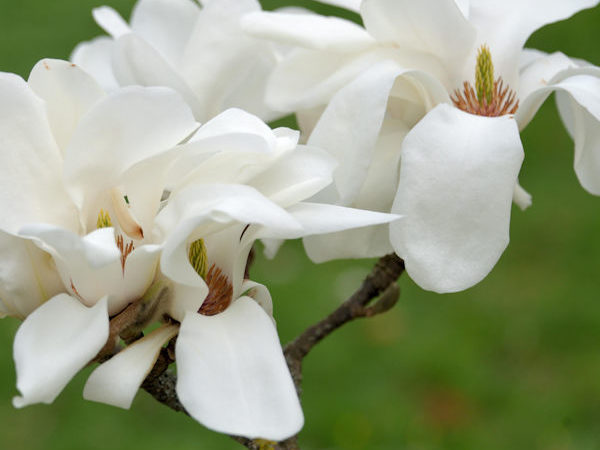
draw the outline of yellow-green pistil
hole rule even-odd
[[[451,98],[456,107],[466,112],[476,115],[494,117],[510,114],[514,114],[518,108],[519,102],[514,91],[512,91],[508,85],[505,86],[502,78],[494,79],[494,67],[490,50],[487,45],[483,45],[478,52],[475,71],[475,88],[467,80],[463,84],[463,91],[455,90]]]
[[[198,275],[203,278],[210,291],[198,311],[201,314],[209,316],[218,314],[226,309],[231,304],[233,293],[233,288],[227,276],[214,263],[208,269],[207,251],[203,239],[198,239],[190,244],[188,251],[188,258],[190,263]]]
[[[490,51],[488,45],[484,45],[478,50],[475,78],[477,97],[481,105],[484,98],[489,105],[492,102],[494,86],[494,68]]]
[[[108,228],[113,226],[111,218],[108,212],[107,212],[102,209],[101,209],[98,215],[97,222],[97,227],[98,229],[103,228]]]

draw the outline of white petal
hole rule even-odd
[[[182,403],[191,416],[204,425],[219,432],[242,436],[280,441],[298,432],[303,424],[303,416],[293,383],[285,361],[275,328],[270,318],[254,300],[244,297],[234,302],[224,313],[209,317],[191,313],[186,316],[182,324],[176,347],[178,370],[177,393]]]
[[[137,248],[127,257],[124,270],[121,261],[121,255],[115,243],[114,229],[110,228],[101,228],[83,237],[59,228],[43,224],[32,224],[20,230],[22,235],[38,239],[40,247],[52,254],[64,285],[86,305],[93,305],[101,298],[109,294],[108,305],[109,313],[112,315],[120,311],[129,303],[140,297],[152,283],[160,254],[160,246],[144,245]]]
[[[123,174],[135,164],[169,150],[188,136],[195,129],[197,125],[190,110],[179,95],[169,89],[159,88],[128,87],[117,91],[96,104],[81,121],[65,153],[65,176],[71,192],[81,207],[86,198],[119,185]]]
[[[350,82],[358,75],[383,60],[392,57],[391,52],[383,50],[348,54],[336,52],[301,49],[297,49],[289,53],[283,61],[279,63],[272,73],[266,93],[266,103],[275,109],[282,111],[293,111],[312,108],[326,104],[337,91]]]
[[[197,313],[202,306],[209,292],[209,288],[201,277],[197,275],[198,281],[198,286],[193,286],[177,283],[173,283],[172,288],[172,293],[169,297],[166,307],[166,311],[170,317],[180,322],[182,322],[187,312]]]
[[[598,182],[600,170],[600,78],[600,70],[595,67],[567,68],[558,73],[547,85],[532,92],[524,101],[517,114],[516,118],[521,126],[525,126],[549,95],[555,91],[557,103],[561,117],[565,125],[575,142],[575,159],[574,163],[575,171],[582,186],[591,193],[595,195],[600,195],[600,183]]]
[[[161,258],[161,268],[164,274],[175,281],[192,286],[199,285],[198,276],[189,263],[187,257],[187,243],[192,239],[204,238],[233,224],[257,224],[268,226],[276,237],[283,237],[288,234],[296,233],[302,228],[292,216],[249,186],[237,185],[205,185],[187,188],[171,199],[167,205],[157,216],[156,225],[168,239],[165,243]]]
[[[366,227],[325,234],[308,236],[303,239],[304,247],[309,258],[316,263],[320,263],[336,259],[374,258],[395,252],[390,242],[389,231],[389,226],[386,224]]]
[[[447,105],[440,105],[428,114],[403,140],[399,188],[392,211],[405,215],[404,219],[390,225],[390,239],[399,256],[405,259],[407,272],[422,288],[439,292],[452,292],[466,289],[483,279],[493,267],[508,244],[510,215],[513,193],[523,156],[523,151],[515,120],[507,116],[492,118],[470,115]]]
[[[264,253],[265,257],[269,259],[273,259],[285,241],[284,239],[272,239],[266,238],[261,240],[264,246]]]
[[[557,90],[556,99],[561,116],[566,127],[570,132],[575,142],[575,151],[574,168],[580,182],[587,191],[595,195],[600,195],[600,78],[584,75],[570,77],[554,86]]]
[[[266,152],[272,151],[276,144],[276,137],[271,129],[259,118],[252,114],[237,108],[231,108],[221,113],[203,125],[192,137],[190,141],[195,142],[210,138],[233,134],[243,134],[246,140],[250,139],[254,140],[258,150]]]
[[[333,170],[338,165],[329,154],[317,148],[300,146],[295,150],[290,152],[281,158],[273,165],[253,179],[249,183],[272,201],[283,207],[287,207],[312,196],[331,183]]]
[[[4,314],[23,319],[44,302],[59,293],[64,292],[64,288],[52,261],[52,257],[38,248],[28,239],[15,236],[0,231],[0,253],[2,257],[0,261],[0,298],[4,306]]]
[[[526,1],[514,0],[493,1],[485,0],[471,0],[469,21],[479,29],[478,43],[489,45],[494,61],[495,73],[503,77],[504,81],[513,87],[517,86],[519,62],[522,49],[529,36],[536,30],[547,24],[568,18],[580,10],[592,7],[598,4],[598,0],[530,0]],[[472,77],[474,64],[467,73]],[[474,63],[475,54],[471,55]]]
[[[198,5],[192,0],[139,0],[135,6],[131,18],[131,29],[138,34],[159,51],[164,58],[175,67],[179,64],[182,55],[200,11]]]
[[[532,203],[532,197],[526,190],[521,187],[518,182],[514,190],[513,197],[513,201],[522,211],[530,207]]]
[[[470,0],[455,0],[456,3],[462,14],[468,19],[470,14]]]
[[[379,41],[392,42],[404,49],[433,54],[443,60],[456,62],[467,56],[476,37],[476,32],[454,0],[363,0],[361,7],[361,14],[367,30]]]
[[[77,299],[61,293],[47,302],[28,316],[17,332],[14,342],[14,354],[17,376],[17,386],[22,396],[13,398],[13,405],[18,408],[35,403],[51,403],[75,374],[85,366],[100,350],[105,345],[109,331],[109,323],[106,305],[106,299],[102,299],[97,305],[91,308],[84,307]]]
[[[96,80],[105,91],[111,91],[118,88],[118,83],[114,75],[112,67],[112,53],[114,46],[114,42],[113,38],[105,36],[100,36],[89,41],[79,43],[73,51],[69,59],[94,77]]]
[[[328,50],[346,52],[361,51],[377,43],[363,28],[351,21],[335,17],[327,17],[314,14],[296,14],[268,12],[256,12],[243,16],[242,21],[242,28],[247,32],[259,38],[275,41],[292,46],[296,46],[318,50]]]
[[[357,197],[351,207],[386,212],[390,211],[397,191],[399,172],[400,146],[408,130],[406,125],[401,121],[387,118],[384,122],[377,141],[367,175]],[[314,262],[321,262],[333,259],[377,257],[394,252],[389,240],[389,228],[387,224],[379,225],[308,237],[303,240],[308,255]],[[326,198],[322,203],[327,203]]]
[[[78,67],[71,63],[60,60],[44,59],[37,63],[30,75],[28,83],[33,91],[46,102],[48,117],[57,143],[62,150],[66,148],[74,131],[82,117],[91,107],[95,103],[105,96],[102,89],[93,78]]]
[[[198,119],[205,121],[230,107],[238,107],[246,109],[253,113],[266,112],[262,98],[266,86],[267,76],[277,62],[275,47],[267,42],[256,39],[244,33],[241,28],[240,19],[246,13],[260,10],[260,5],[255,0],[219,0],[207,4],[201,12],[191,35],[182,60],[181,72],[205,108],[205,116]],[[258,95],[252,95],[245,87],[250,80],[251,87]]]
[[[289,233],[287,237],[291,239],[311,235],[329,233],[345,230],[389,223],[397,220],[402,217],[396,214],[391,214],[326,204],[301,202],[290,207],[286,210],[299,222],[303,229],[296,233]],[[270,237],[267,226],[264,231],[259,232],[259,237]]]
[[[248,279],[245,279],[242,284],[242,291],[244,294],[244,296],[250,297],[258,303],[269,316],[273,317],[273,305],[272,298],[269,291],[267,287],[262,284],[253,281]]]
[[[185,100],[193,111],[197,119],[202,121],[206,120],[206,106],[201,103],[181,74],[166,61],[162,55],[147,42],[135,34],[128,34],[120,37],[115,43],[112,60],[114,74],[120,85],[163,86],[176,90]]]
[[[521,103],[516,117],[521,129],[524,129],[529,122],[542,104],[538,102],[533,102],[528,98],[536,91],[547,86],[552,83],[555,76],[564,70],[576,67],[575,63],[563,54],[559,52],[537,58],[537,59],[529,64],[521,73],[520,78],[520,84],[518,93]],[[538,99],[543,103],[545,96]]]
[[[91,10],[96,23],[115,39],[123,35],[131,32],[129,26],[116,10],[107,6],[102,6]]]
[[[169,188],[173,193],[188,185],[212,183],[229,183],[244,184],[269,168],[279,157],[295,148],[300,134],[296,130],[280,129],[272,130],[259,118],[236,108],[232,108],[220,114],[200,128],[187,143],[179,147],[179,156],[169,171]]]
[[[125,409],[129,409],[140,386],[156,362],[163,344],[178,333],[178,325],[165,325],[133,343],[94,370],[86,382],[83,395],[86,400],[96,401]]]
[[[43,101],[39,99],[21,78],[13,74],[0,73],[0,166],[2,173],[0,180],[0,204],[4,211],[11,211],[0,216],[0,228],[11,233],[16,233],[21,226],[27,223],[40,221],[52,223],[74,229],[78,227],[77,212],[64,189],[61,177],[62,169],[62,158],[51,131]]]
[[[440,99],[448,97],[442,86],[426,74],[414,71],[405,71],[395,64],[387,62],[376,65],[361,75],[337,93],[324,112],[309,139],[307,144],[325,149],[340,163],[334,174],[335,186],[339,194],[341,204],[350,205],[358,194],[367,175],[386,111],[389,97],[397,77],[402,75],[418,94],[424,107],[429,107]]]
[[[376,143],[366,177],[355,200],[350,206],[357,208],[385,212],[389,212],[395,197],[399,180],[400,150],[403,141],[410,128],[400,120],[385,119]],[[426,114],[424,108],[422,114]]]

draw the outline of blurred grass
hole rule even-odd
[[[307,422],[300,438],[304,449],[498,450],[503,449],[588,450],[600,449],[600,233],[600,201],[581,189],[572,170],[573,145],[558,118],[553,101],[548,101],[523,135],[526,157],[520,183],[534,195],[534,206],[525,212],[513,209],[512,242],[493,272],[479,285],[463,293],[443,296],[424,292],[407,278],[401,280],[402,298],[398,306],[387,315],[349,325],[318,346],[305,362],[303,403]],[[237,444],[154,402],[144,393],[139,393],[130,412],[81,400],[81,392],[89,368],[79,375],[51,406],[41,405],[15,410],[9,401],[16,393],[11,344],[18,322],[7,318],[0,325],[0,345],[6,361],[0,372],[0,447],[25,450],[46,449],[235,449]],[[53,0],[19,2],[0,0],[0,69],[26,75],[35,62],[42,57],[66,58],[75,44],[100,33],[90,17],[91,7],[109,3],[127,16],[134,1]],[[259,257],[253,269],[253,278],[268,284],[273,295],[282,342],[288,341],[313,322],[321,318],[357,286],[373,261],[334,262],[317,266],[307,261],[298,242],[285,245],[275,262]],[[546,28],[534,34],[529,45],[547,51],[559,50],[600,65],[600,7]],[[308,5],[312,2],[264,0],[265,8],[296,4]],[[323,13],[335,13],[341,10],[323,6]]]

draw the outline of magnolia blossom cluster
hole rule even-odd
[[[7,213],[0,217],[0,313],[24,319],[14,342],[19,407],[53,401],[72,377],[90,362],[98,362],[84,389],[84,398],[127,408],[167,344],[177,363],[177,395],[190,415],[209,428],[238,436],[282,440],[297,433],[304,423],[301,408],[279,341],[268,288],[247,278],[247,259],[255,241],[261,239],[272,257],[283,240],[302,238],[309,257],[317,262],[338,258],[376,257],[395,252],[404,259],[411,277],[423,288],[445,293],[468,288],[486,276],[507,246],[511,203],[527,207],[531,198],[517,183],[524,154],[519,134],[548,96],[555,91],[560,114],[575,143],[575,171],[585,190],[600,196],[600,69],[586,62],[522,48],[529,35],[542,26],[598,4],[597,0],[484,1],[480,0],[328,0],[361,14],[364,25],[296,9],[263,13],[257,0],[138,0],[129,23],[107,6],[93,10],[96,21],[110,35],[77,45],[69,61],[42,59],[26,81],[14,74],[0,73],[0,199]],[[302,132],[264,123],[295,112]]]

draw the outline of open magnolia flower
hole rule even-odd
[[[198,120],[204,122],[230,107],[239,107],[258,115],[265,120],[272,120],[279,115],[265,106],[264,95],[267,78],[277,63],[277,54],[273,45],[244,34],[240,28],[239,19],[248,13],[262,10],[257,0],[223,0],[201,1],[202,7],[194,0],[139,0],[133,11],[130,25],[125,22],[116,11],[109,7],[102,7],[94,9],[94,16],[98,24],[111,36],[98,38],[78,45],[71,56],[73,61],[94,75],[102,85],[109,89],[124,85],[167,86],[178,91],[189,104]]]
[[[160,265],[170,294],[161,314],[180,323],[175,353],[178,377],[177,388],[178,397],[190,415],[209,428],[226,433],[273,440],[282,440],[298,432],[304,422],[295,389],[284,358],[274,324],[271,299],[266,287],[244,278],[248,255],[256,238],[287,239],[388,222],[395,216],[334,206],[301,202],[331,182],[334,165],[328,155],[321,151],[297,145],[298,133],[288,129],[271,130],[258,118],[240,110],[229,110],[207,123],[182,147],[181,158],[171,169],[173,184],[167,204],[156,217],[157,231],[164,241]],[[163,329],[142,339],[99,367],[90,377],[84,393],[86,398],[128,408],[161,348],[178,330],[167,324]]]
[[[299,133],[288,129],[272,130],[257,117],[236,109],[225,111],[200,128],[180,96],[170,89],[130,87],[105,94],[91,77],[74,65],[63,61],[43,60],[34,68],[28,83],[14,75],[1,74],[0,93],[6,112],[0,119],[5,170],[2,201],[14,212],[1,222],[3,243],[13,260],[2,260],[2,311],[25,318],[14,340],[18,396],[13,403],[19,407],[38,402],[51,403],[77,371],[93,360],[104,361],[90,376],[84,392],[86,398],[128,408],[164,344],[179,334],[175,350],[178,366],[178,395],[190,414],[208,427],[232,434],[279,440],[295,434],[302,426],[303,416],[274,325],[270,295],[265,287],[245,278],[246,261],[255,239],[287,239],[389,222],[399,216],[303,202],[332,181],[333,161],[324,151],[297,145]],[[140,338],[140,334],[147,325],[159,321],[160,327]],[[119,337],[129,344],[119,353]]]
[[[300,124],[311,134],[308,143],[326,149],[341,163],[334,175],[335,185],[318,196],[319,201],[404,214],[407,218],[389,226],[307,239],[307,248],[314,259],[324,260],[340,256],[377,256],[393,249],[405,260],[408,273],[421,287],[445,293],[470,287],[488,275],[507,245],[512,197],[522,208],[529,205],[530,196],[518,186],[517,178],[524,154],[518,130],[524,128],[550,93],[556,90],[561,115],[575,142],[575,170],[584,188],[600,195],[597,133],[600,118],[598,69],[558,55],[546,56],[522,50],[530,33],[548,23],[564,19],[581,10],[596,5],[598,0],[505,2],[448,0],[365,0],[361,2],[337,0],[327,2],[359,11],[366,28],[345,20],[309,14],[302,16],[273,13],[254,13],[243,18],[244,28],[252,35],[297,46],[274,72],[267,94],[269,104],[276,108],[297,110]]]
[[[126,88],[107,95],[90,76],[70,62],[43,59],[33,68],[28,82],[13,74],[0,73],[0,96],[4,110],[0,118],[2,171],[0,200],[8,213],[0,219],[3,253],[0,284],[2,288],[2,313],[26,319],[15,337],[15,357],[19,389],[22,395],[13,401],[18,406],[39,402],[51,402],[74,373],[90,361],[107,342],[109,318],[143,295],[153,281],[160,256],[159,247],[151,242],[153,220],[161,201],[164,165],[174,156],[172,148],[198,128],[192,113],[177,93],[165,88]]]

